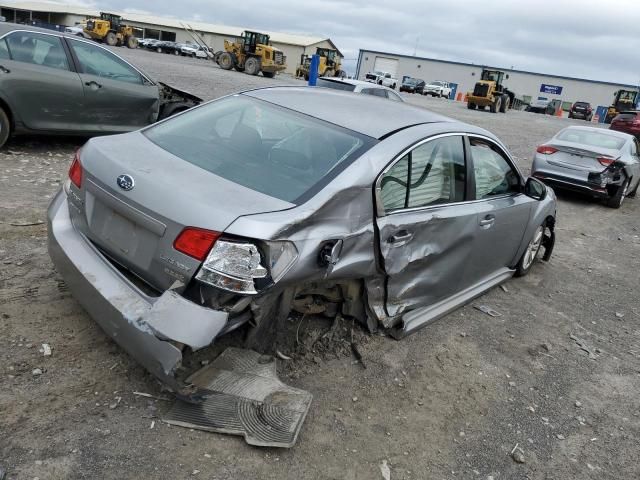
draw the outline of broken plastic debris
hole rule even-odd
[[[43,343],[39,351],[44,355],[42,356],[50,356],[52,355],[52,351],[50,345],[45,343]]]
[[[380,470],[384,480],[390,480],[391,478],[391,472],[386,460],[385,461],[384,459],[380,465]]]
[[[490,307],[485,305],[475,305],[474,308],[484,313],[493,317],[499,317],[503,315]]]

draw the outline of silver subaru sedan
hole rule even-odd
[[[538,258],[548,259],[553,248],[556,202],[554,192],[536,179],[523,177],[505,146],[492,133],[406,104],[334,90],[299,87],[281,87],[255,90],[224,97],[133,133],[90,139],[73,158],[67,182],[51,202],[48,213],[50,257],[79,302],[114,340],[161,380],[178,391],[185,391],[174,375],[185,354],[206,347],[231,330],[245,328],[254,349],[269,350],[281,322],[294,310],[336,312],[399,338],[443,316],[514,275],[526,275]]]

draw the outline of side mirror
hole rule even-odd
[[[530,176],[525,183],[524,192],[527,196],[539,201],[543,200],[547,194],[547,189],[546,185],[539,180]]]

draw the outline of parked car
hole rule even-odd
[[[181,54],[182,45],[172,41],[162,41],[154,45],[156,52],[161,53],[179,55]]]
[[[194,44],[184,44],[180,49],[180,53],[185,56],[189,56],[195,58],[209,58],[209,51],[206,47]]]
[[[249,329],[247,343],[263,351],[275,348],[271,334],[292,310],[303,311],[311,304],[315,313],[336,311],[400,338],[423,327],[514,275],[526,275],[544,246],[546,260],[553,247],[556,202],[554,192],[536,179],[524,179],[504,144],[489,132],[401,102],[379,102],[362,95],[322,88],[273,87],[226,96],[136,132],[89,140],[75,155],[67,181],[50,204],[48,212],[49,250],[53,263],[78,301],[111,337],[158,378],[185,396],[208,394],[187,389],[173,376],[184,355],[211,345],[220,336],[243,325]]]
[[[76,25],[74,26],[69,26],[65,27],[64,31],[69,34],[79,36],[85,38],[90,38],[84,32],[84,27],[81,25]]]
[[[544,114],[548,114],[552,115],[554,113],[553,108],[550,101],[545,99],[536,99],[531,102],[525,109],[525,111],[535,113]]]
[[[365,75],[365,81],[388,87],[395,90],[397,86],[398,80],[391,73],[385,72],[381,72],[377,71],[372,74],[370,73]]]
[[[579,101],[574,103],[569,111],[568,118],[578,118],[583,119],[587,121],[591,121],[593,116],[593,111],[590,102],[583,102]]]
[[[147,38],[143,38],[145,39],[138,39],[138,48],[147,48],[150,44],[159,42],[159,40],[155,39]]]
[[[0,27],[0,145],[4,145],[11,134],[66,134],[93,135],[131,131],[199,104],[202,99],[157,81],[111,51],[95,43],[73,35],[20,25],[4,23]]]
[[[316,86],[327,88],[364,94],[389,99],[395,101],[404,102],[401,96],[393,90],[384,86],[354,79],[342,79],[336,78],[322,77],[317,79]]]
[[[442,81],[433,81],[424,86],[423,93],[425,95],[430,95],[436,97],[444,97],[449,98],[452,90],[448,82]]]
[[[425,86],[425,82],[421,79],[411,78],[406,78],[402,83],[399,90],[402,92],[404,91],[410,93],[415,93],[422,94]]]
[[[634,136],[640,139],[640,111],[626,111],[620,113],[613,118],[609,128],[612,130],[623,132]]]
[[[378,71],[377,70],[372,72],[368,72],[365,76],[365,81],[372,83],[379,84],[380,80],[385,76],[386,72]]]
[[[531,171],[532,176],[557,187],[582,192],[605,200],[607,205],[613,208],[619,208],[626,197],[635,197],[640,181],[640,143],[632,136],[625,133],[591,127],[570,126],[560,131],[550,140],[537,148]]]

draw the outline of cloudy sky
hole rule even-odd
[[[359,1],[355,0],[247,0],[235,1],[179,0],[69,0],[60,2],[92,5],[105,10],[133,11],[266,30],[329,36],[346,57],[352,70],[360,48],[466,62],[631,84],[640,84],[640,34],[640,1],[634,0],[378,0]]]

